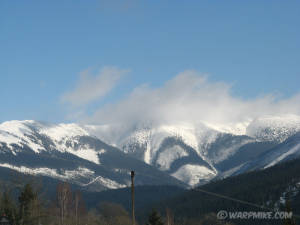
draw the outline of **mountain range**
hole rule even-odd
[[[300,117],[295,115],[284,115],[282,116],[266,116],[243,123],[226,126],[213,124],[208,124],[204,122],[192,124],[183,123],[159,124],[144,122],[128,126],[120,124],[104,125],[60,124],[52,124],[30,120],[20,121],[8,121],[0,124],[0,169],[7,169],[29,174],[64,180],[78,185],[87,190],[96,191],[126,187],[130,185],[130,170],[136,171],[136,185],[175,185],[183,187],[190,187],[206,183],[213,179],[218,179],[258,169],[264,169],[283,161],[299,157],[300,153]]]

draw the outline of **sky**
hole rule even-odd
[[[193,121],[199,118],[213,122],[238,122],[266,114],[300,114],[300,16],[299,12],[300,1],[213,1],[178,1],[99,0],[81,1],[34,1],[28,0],[15,1],[1,0],[0,5],[0,121],[30,119],[57,123],[56,122],[117,123],[142,120],[169,121],[186,120]]]

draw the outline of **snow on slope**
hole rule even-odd
[[[289,137],[300,131],[300,116],[289,114],[290,115],[276,116],[266,116],[258,118],[252,121],[249,125],[246,130],[246,134],[252,137],[256,138],[261,141],[274,141],[281,142],[285,140]]]
[[[236,143],[232,146],[224,149],[212,159],[209,157],[209,151],[212,144],[223,134],[201,123],[195,124],[180,123],[172,125],[163,125],[143,128],[132,131],[127,131],[128,135],[118,143],[115,143],[117,147],[124,150],[125,153],[130,153],[135,150],[132,146],[136,145],[145,147],[146,151],[145,151],[143,160],[148,164],[152,164],[155,157],[164,140],[169,137],[173,137],[176,139],[180,140],[185,144],[190,147],[202,158],[209,163],[222,161],[231,155],[240,147],[250,142],[251,141],[245,141],[241,143]],[[177,149],[169,150],[164,153],[159,153],[158,158],[160,160],[158,163],[163,170],[167,169],[173,161],[181,157],[188,156],[184,150],[176,148]],[[98,133],[99,138],[102,139],[102,134]],[[107,135],[108,128],[105,133]]]
[[[172,163],[175,160],[185,156],[188,156],[188,153],[183,149],[179,146],[173,146],[172,148],[168,148],[168,149],[160,153],[159,152],[158,160],[155,162],[160,166],[159,169],[164,171],[166,170],[169,170]]]
[[[221,146],[218,150],[218,152],[214,152],[209,158],[211,162],[215,164],[218,163],[219,163],[227,159],[231,156],[235,154],[241,147],[247,144],[255,142],[255,140],[250,139],[246,139],[238,142],[232,141],[230,145],[231,146]],[[209,150],[211,150],[210,148]]]
[[[68,152],[73,154],[79,157],[93,162],[97,164],[101,164],[100,163],[98,156],[99,153],[104,153],[105,151],[106,150],[102,150],[99,152],[95,151],[94,149],[90,149],[88,145],[80,145],[79,149],[75,150],[75,145],[79,145],[79,141],[77,137],[82,136],[89,136],[89,133],[81,127],[76,124],[72,123],[73,124],[65,124],[53,125],[49,127],[43,127],[38,133],[43,134],[51,138],[51,140],[55,143],[55,147],[59,150],[63,152]]]
[[[10,121],[0,124],[0,142],[6,143],[9,148],[13,151],[13,154],[17,154],[12,147],[13,143],[21,147],[27,146],[31,148],[36,154],[42,151],[46,151],[41,140],[35,137],[36,134],[46,136],[51,139],[55,146],[50,146],[52,150],[55,150],[63,152],[68,152],[77,156],[95,163],[100,164],[98,155],[103,153],[106,151],[104,150],[97,151],[91,148],[87,145],[83,145],[79,143],[78,137],[83,136],[87,136],[90,134],[77,124],[63,124],[53,125],[41,123],[35,121],[29,120],[23,121]]]
[[[177,125],[168,125],[160,126],[156,127],[150,131],[150,135],[146,136],[150,139],[144,140],[142,140],[138,137],[134,135],[129,138],[133,139],[130,141],[135,141],[139,143],[143,143],[143,141],[146,141],[147,145],[147,149],[145,153],[145,162],[149,163],[150,164],[151,163],[159,148],[163,140],[168,137],[174,137],[181,140],[186,144],[191,147],[195,149],[197,149],[198,142],[194,134],[194,130],[193,127],[188,126],[185,124],[181,124]],[[172,152],[170,152],[172,154],[168,155],[166,154],[163,156],[167,157],[170,157],[174,159],[175,159]],[[175,151],[175,154],[180,154],[184,157],[184,153],[179,153],[179,152],[178,148],[176,153]]]
[[[7,143],[8,147],[12,149],[11,145],[14,144],[18,145],[22,147],[23,147],[25,143],[27,145],[36,152],[40,152],[38,151],[43,150],[45,149],[39,144],[41,143],[36,143],[32,140],[33,130],[27,125],[31,125],[35,122],[31,120],[26,120],[24,121],[10,121],[0,124],[0,142],[2,142]]]
[[[167,125],[159,127],[158,130],[159,132],[168,134],[170,136],[176,137],[180,139],[186,144],[191,147],[195,149],[197,149],[198,145],[198,141],[196,136],[195,135],[195,127],[190,125],[191,124],[180,124],[176,125]]]
[[[116,125],[108,126],[110,125],[97,126],[89,125],[83,127],[91,133],[107,143],[111,144],[120,148],[126,153],[132,153],[132,145],[137,145],[145,148],[144,158],[143,159],[146,163],[151,164],[153,159],[157,152],[163,140],[168,137],[175,137],[181,140],[186,144],[192,148],[197,149],[198,143],[197,137],[195,134],[195,127],[189,124],[179,123],[181,124],[170,125],[166,125],[154,126],[147,124],[141,124],[133,127],[129,127],[125,128],[121,125]]]
[[[199,156],[208,160],[208,150],[211,144],[215,142],[222,133],[229,133],[235,135],[245,135],[247,125],[250,123],[248,122],[228,125],[201,123],[194,123],[196,124],[186,123],[167,124],[157,125],[148,124],[146,125],[142,124],[137,126],[124,128],[122,125],[118,126],[119,125],[84,126],[90,133],[100,138],[100,139],[121,149],[126,153],[132,153],[134,150],[133,145],[137,145],[146,149],[143,160],[150,165],[159,148],[164,140],[169,137],[174,137],[178,139],[195,150]],[[223,153],[221,161],[229,154]],[[179,154],[176,150],[175,154]]]
[[[249,140],[242,141],[220,149],[211,155],[210,149],[213,143],[215,143],[222,134],[227,133],[235,135],[247,135],[254,138],[258,141],[274,141],[281,142],[298,131],[300,131],[300,117],[295,115],[285,115],[283,116],[267,116],[234,124],[209,124],[204,122],[195,124],[182,123],[154,125],[150,123],[135,124],[134,126],[118,125],[103,125],[99,126],[91,125],[64,124],[52,125],[37,122],[29,120],[23,121],[11,121],[0,124],[0,142],[6,143],[7,147],[11,149],[13,154],[17,154],[16,150],[11,145],[23,146],[27,145],[37,153],[45,151],[45,147],[39,139],[34,137],[36,133],[40,135],[46,136],[52,141],[51,150],[67,152],[95,163],[100,164],[99,154],[104,153],[106,150],[96,151],[86,144],[79,143],[78,137],[83,136],[96,136],[106,143],[113,145],[121,149],[126,153],[130,154],[141,150],[140,159],[149,164],[156,164],[160,170],[168,171],[175,160],[185,157],[189,154],[184,148],[177,145],[167,148],[159,152],[161,145],[167,138],[172,137],[183,142],[183,143],[191,148],[203,159],[211,165],[226,159],[233,154],[243,145],[249,143]],[[187,163],[171,175],[186,181],[193,185],[197,180],[215,176],[217,172],[200,166]]]
[[[42,175],[55,178],[64,179],[74,178],[77,176],[88,176],[94,173],[93,172],[93,171],[88,170],[87,168],[83,168],[79,167],[76,171],[66,170],[61,173],[58,172],[57,169],[53,169],[44,167],[36,168],[31,168],[23,166],[19,166],[11,165],[7,163],[0,163],[0,167],[3,167],[11,169],[25,174]]]
[[[252,120],[249,119],[243,122],[234,123],[224,124],[220,124],[208,123],[204,121],[203,124],[204,124],[209,128],[213,130],[217,131],[221,133],[227,133],[235,135],[244,135],[246,134],[246,130],[248,126]]]
[[[92,133],[101,139],[120,148],[126,153],[132,154],[147,163],[156,166],[161,170],[165,171],[169,170],[173,162],[188,155],[185,149],[177,145],[165,148],[162,152],[161,146],[168,137],[174,137],[190,147],[213,168],[213,171],[208,172],[192,163],[186,162],[185,166],[170,175],[193,184],[203,176],[207,176],[211,178],[217,174],[214,165],[223,161],[231,157],[243,146],[250,143],[258,141],[276,141],[279,143],[300,130],[300,117],[295,115],[284,115],[282,116],[266,116],[254,119],[249,119],[243,122],[239,122],[234,124],[218,124],[208,123],[204,121],[193,124],[186,123],[164,124],[141,123],[132,127],[128,127],[115,125],[95,126],[91,126]],[[224,134],[231,134],[232,138],[228,135]]]
[[[98,182],[99,183],[110,189],[124,188],[125,187],[129,186],[129,183],[128,185],[122,184],[120,184],[110,179],[102,177],[103,176],[97,176],[97,177],[93,179],[93,180],[86,184],[81,185],[83,186],[87,186]]]
[[[94,183],[98,183],[110,189],[114,189],[126,187],[126,185],[124,184],[120,184],[108,178],[106,178],[99,176],[95,177],[95,172],[90,170],[86,168],[78,167],[77,170],[67,170],[59,171],[58,173],[57,169],[45,168],[46,167],[38,168],[31,168],[23,166],[16,166],[5,163],[0,163],[0,167],[8,168],[25,174],[37,175],[48,176],[46,177],[56,178],[60,180],[66,181],[67,180],[75,180],[78,185],[82,186],[86,186],[90,185]],[[81,178],[88,181],[87,183],[77,182],[78,178]]]
[[[86,136],[90,134],[85,130],[76,124],[72,123],[70,124],[63,124],[53,125],[49,125],[46,127],[42,127],[39,131],[39,133],[44,134],[51,138],[51,140],[53,140],[57,142],[59,142],[66,139],[78,136]]]
[[[172,175],[178,179],[184,182],[189,184],[190,186],[194,186],[198,184],[200,180],[204,181],[208,181],[214,177],[216,176],[216,175],[215,171],[210,170],[206,167],[198,165],[192,165],[188,164],[181,167],[174,173]]]
[[[286,158],[291,155],[300,151],[300,143],[290,149],[286,152],[280,155],[276,158],[270,163],[264,167],[264,169],[272,166],[278,163]]]

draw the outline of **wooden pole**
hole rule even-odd
[[[134,174],[135,176],[134,171],[131,171],[131,191],[132,207],[132,224],[135,225],[135,214],[134,199]]]

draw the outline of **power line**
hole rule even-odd
[[[233,201],[236,202],[246,205],[252,206],[258,208],[265,210],[267,210],[271,211],[276,212],[276,210],[271,208],[266,207],[253,203],[242,200],[235,198],[229,197],[231,196],[227,196],[220,194],[216,193],[204,190],[204,189],[197,188],[195,189],[191,189],[191,190],[200,192],[220,198]],[[300,218],[300,215],[293,214],[294,217],[296,218]]]

